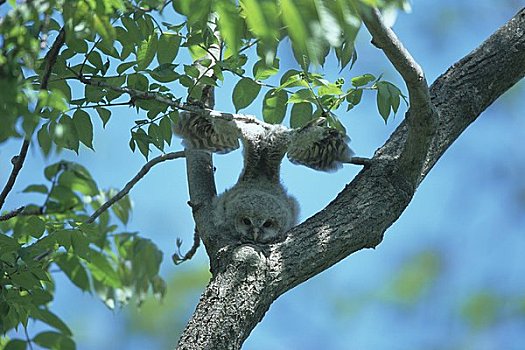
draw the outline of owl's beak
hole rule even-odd
[[[253,238],[256,242],[258,240],[259,234],[260,233],[259,228],[253,228]]]

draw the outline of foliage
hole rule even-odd
[[[346,81],[342,77],[333,82],[317,71],[332,53],[342,69],[351,69],[357,59],[354,42],[361,24],[358,12],[361,6],[407,8],[405,0],[291,0],[239,1],[184,0],[178,1],[147,0],[31,1],[20,3],[10,0],[0,2],[0,55],[0,113],[2,117],[0,143],[20,137],[37,145],[44,155],[58,154],[65,149],[78,153],[82,146],[94,150],[93,120],[99,118],[104,126],[111,120],[113,106],[132,106],[141,114],[130,126],[129,147],[148,158],[153,149],[163,152],[171,143],[173,122],[177,121],[179,109],[186,109],[201,97],[203,86],[217,86],[226,79],[239,79],[231,96],[236,111],[246,108],[264,91],[261,116],[268,123],[282,123],[290,105],[290,127],[298,128],[321,116],[326,118],[329,126],[345,130],[336,113],[343,106],[348,111],[360,103],[364,91],[376,91],[378,112],[385,121],[397,111],[403,94],[397,87],[373,74],[358,75]],[[61,161],[44,168],[45,183],[28,184],[24,191],[43,197],[40,204],[31,203],[5,213],[0,222],[0,330],[3,334],[12,329],[27,326],[30,319],[39,320],[52,328],[29,339],[2,340],[2,349],[24,349],[29,341],[51,349],[75,349],[71,331],[48,307],[54,296],[54,271],[61,271],[81,290],[96,294],[110,308],[125,304],[133,297],[139,304],[150,290],[159,298],[165,294],[166,284],[158,274],[162,255],[154,243],[138,234],[123,230],[129,219],[132,201],[126,196],[95,218],[89,215],[116,194],[116,190],[101,190],[85,167],[77,163]],[[293,51],[298,66],[285,72],[280,69],[278,52],[289,48]],[[211,45],[220,45],[220,57],[206,58]],[[210,28],[215,26],[220,30],[220,40]],[[174,21],[159,23],[161,15]],[[197,60],[205,74],[192,63]]]

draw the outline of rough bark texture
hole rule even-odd
[[[371,165],[364,168],[326,208],[290,231],[286,241],[263,248],[246,245],[238,247],[213,245],[213,235],[219,235],[209,221],[209,206],[205,204],[196,210],[195,218],[199,232],[206,232],[204,244],[214,248],[209,250],[213,277],[203,294],[195,312],[180,340],[178,349],[239,349],[257,323],[261,320],[273,301],[280,295],[360,249],[376,247],[382,240],[384,233],[398,218],[410,202],[417,187],[444,152],[459,136],[487,107],[525,75],[525,10],[521,10],[516,16],[494,34],[477,49],[451,67],[433,83],[430,89],[431,115],[436,118],[434,122],[419,118],[417,108],[409,110],[406,118],[381,148],[376,151]],[[200,178],[194,169],[193,186],[210,185],[209,174],[210,160],[203,160],[200,165],[208,168],[208,174]],[[209,187],[208,193],[198,194],[198,203],[209,203],[214,194],[214,188]],[[428,130],[430,125],[432,131],[422,136],[416,130]],[[413,145],[409,140],[411,132],[414,139]]]

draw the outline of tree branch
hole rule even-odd
[[[191,203],[199,209],[193,210],[193,214],[196,225],[196,229],[202,240],[209,257],[216,256],[218,248],[216,238],[214,235],[215,229],[212,224],[210,218],[212,214],[212,208],[211,204],[212,200],[216,195],[216,191],[214,175],[214,169],[212,155],[208,152],[188,149],[186,159],[187,175],[190,199]],[[219,45],[220,37],[215,24],[215,16],[213,13],[208,21],[210,29],[217,38],[217,43],[212,43],[207,49],[207,55],[201,59],[208,59],[212,61],[207,67],[202,65],[198,59],[194,64],[199,71],[201,76],[206,75],[213,78],[215,73],[208,68],[214,66],[221,57],[220,44]],[[200,99],[199,104],[210,110],[214,108],[215,102],[214,87],[199,83],[198,87],[202,92]],[[210,267],[212,272],[217,268],[213,258],[210,258]]]
[[[383,50],[387,57],[402,77],[406,84],[410,95],[414,98],[424,101],[429,101],[428,85],[427,85],[423,70],[400,41],[394,32],[390,28],[386,26],[378,9],[363,5],[361,11],[362,18],[363,22],[373,37],[373,44]],[[414,103],[411,100],[411,105]]]
[[[30,143],[30,139],[31,135],[26,135],[21,147],[20,152],[17,156],[13,157],[11,161],[13,165],[13,168],[7,182],[0,195],[0,209],[2,208],[8,195],[12,189],[15,183],[19,173],[24,163]],[[40,89],[43,90],[47,89],[49,78],[53,67],[56,62],[57,57],[61,47],[62,47],[65,42],[65,31],[63,27],[59,33],[52,46],[45,56],[44,59],[45,64],[40,85]]]
[[[437,117],[436,112],[430,99],[429,89],[422,69],[390,28],[386,26],[378,9],[362,5],[361,10],[362,19],[373,38],[373,43],[382,50],[404,80],[408,90],[410,107],[406,115],[406,120],[409,128],[407,134],[406,143],[400,156],[399,164],[404,170],[415,188],[421,180],[420,170],[426,157],[426,153],[435,130]]]
[[[164,161],[169,160],[181,158],[185,156],[185,151],[181,151],[177,152],[172,152],[165,154],[159,156],[154,158],[147,162],[133,178],[126,184],[124,188],[95,211],[84,223],[93,223],[100,215],[111,207],[115,203],[129,193],[132,188],[147,174],[152,167]]]
[[[25,208],[25,206],[21,206],[21,207],[6,213],[7,214],[0,215],[0,221],[6,221],[14,217],[19,215]]]

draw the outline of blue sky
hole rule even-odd
[[[246,342],[244,349],[422,349],[521,349],[525,341],[525,313],[516,316],[517,302],[525,303],[525,158],[523,144],[525,137],[525,86],[523,81],[492,105],[451,147],[424,181],[406,212],[386,233],[384,241],[374,250],[360,251],[279,298]],[[517,12],[521,1],[443,1],[422,0],[414,2],[412,14],[400,14],[393,29],[422,66],[430,83],[452,64],[468,53]],[[189,209],[184,161],[176,160],[157,165],[131,192],[134,208],[132,219],[127,228],[152,239],[166,253],[162,271],[165,278],[185,272],[201,270],[207,261],[202,247],[193,260],[176,268],[169,259],[175,248],[175,239],[180,236],[188,248],[193,232],[193,223]],[[165,343],[144,333],[129,331],[128,311],[109,312],[95,297],[77,292],[62,276],[58,276],[56,310],[72,327],[76,335],[79,349],[137,349]],[[79,156],[67,151],[60,156],[86,165],[101,187],[122,187],[144,163],[141,154],[131,154],[128,146],[129,130],[136,118],[135,110],[119,107],[104,131],[95,116],[95,153],[83,148]],[[282,172],[283,183],[301,204],[301,221],[327,205],[358,171],[360,167],[346,166],[336,173],[324,174],[285,162]],[[355,110],[340,115],[352,140],[351,146],[358,156],[370,156],[388,137],[402,119],[404,109],[385,125],[375,108],[375,97],[371,93]],[[414,303],[405,304],[392,297],[388,287],[414,257],[426,251],[439,262],[439,274]],[[329,78],[352,76],[367,72],[383,76],[406,90],[396,73],[380,51],[369,45],[369,34],[363,28],[357,46],[359,59],[352,72],[327,69]],[[499,302],[496,321],[480,329],[468,325],[461,312],[466,303],[481,292],[493,296]],[[56,159],[43,159],[36,148],[32,146],[16,187],[5,208],[15,208],[29,199],[19,192],[29,183],[43,181],[42,168]],[[217,187],[221,191],[235,183],[242,165],[240,151],[215,157]],[[19,149],[19,141],[5,143],[0,149],[0,183],[4,183],[10,168],[9,160]],[[232,111],[231,81],[217,91],[217,110]],[[181,312],[173,315],[173,320],[188,317],[204,285],[188,298]],[[282,66],[291,67],[293,60],[285,54],[280,57]],[[243,111],[250,114],[259,114],[260,105]],[[179,141],[175,140],[173,150],[180,149]]]

